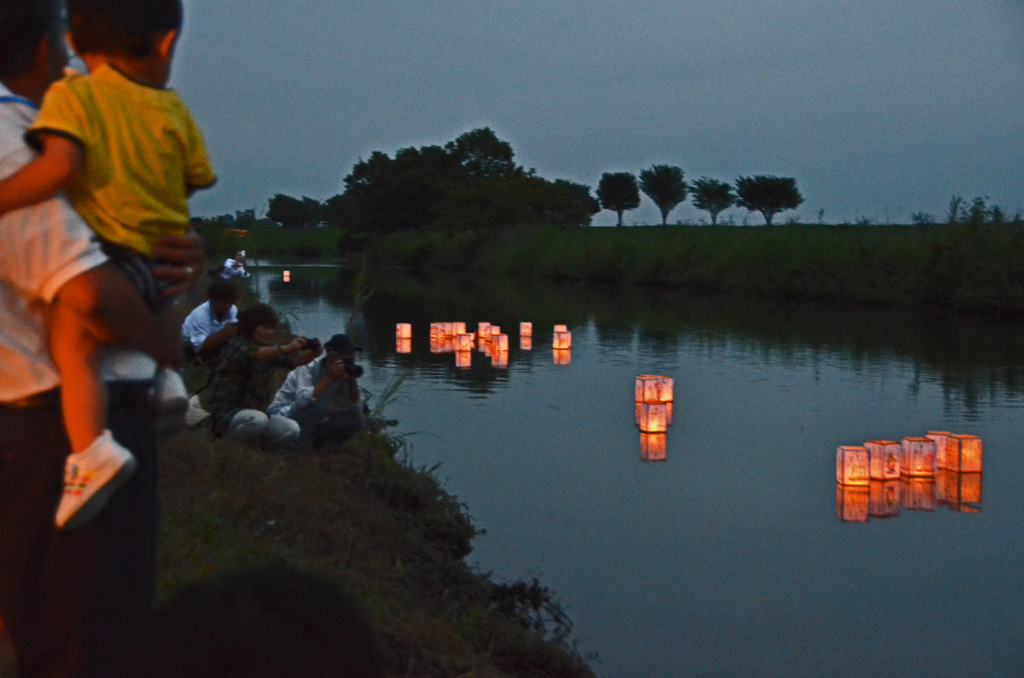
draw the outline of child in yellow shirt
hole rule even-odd
[[[188,226],[187,196],[194,190],[212,185],[215,180],[200,134],[182,100],[167,88],[174,47],[182,24],[182,0],[68,0],[69,39],[90,70],[89,75],[71,74],[51,87],[26,138],[41,155],[0,184],[0,214],[42,201],[63,187],[70,203],[99,237],[111,262],[135,284],[154,311],[164,305],[163,285],[152,275],[150,253],[160,236],[184,234]],[[96,516],[114,490],[134,473],[135,459],[105,428],[107,392],[97,372],[98,340],[77,314],[58,303],[55,307],[49,347],[62,378],[62,410],[72,451],[65,466],[65,488],[55,521],[58,527],[74,527]]]

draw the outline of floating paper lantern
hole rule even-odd
[[[553,348],[558,349],[571,349],[571,333],[566,331],[567,332],[556,332],[553,336]]]
[[[283,272],[283,281],[285,282],[289,282],[291,276],[290,271],[286,270],[284,271]]]
[[[532,337],[527,336],[525,337],[520,337],[520,342],[519,344],[520,350],[527,351],[532,351]]]
[[[477,336],[482,340],[487,340],[490,335],[490,328],[491,326],[489,322],[479,322],[478,327]]]
[[[901,502],[903,507],[909,510],[934,511],[936,504],[934,493],[934,479],[925,477],[904,477],[901,481]]]
[[[450,325],[452,325],[451,332],[453,336],[457,336],[466,333],[466,326],[464,322],[455,322]]]
[[[439,333],[438,323],[431,323],[429,333],[432,340],[436,339]]]
[[[673,399],[673,379],[667,376],[651,375],[639,375],[636,377],[635,390],[635,401],[640,402],[671,402]]]
[[[399,353],[407,354],[411,352],[411,338],[396,338],[396,352]]]
[[[867,522],[869,515],[869,488],[865,486],[845,485],[837,483],[836,488],[836,515],[839,520],[846,522]]]
[[[442,353],[442,343],[438,341],[437,336],[431,336],[430,341],[430,349],[431,353]]]
[[[948,438],[951,434],[947,431],[928,431],[925,436],[936,442],[936,470],[947,468],[946,455],[946,447]]]
[[[901,473],[900,468],[901,444],[895,441],[883,440],[865,441],[865,446],[869,452],[870,476],[872,480],[888,480],[899,479]]]
[[[899,515],[901,503],[900,496],[900,479],[885,481],[871,480],[869,485],[870,507],[870,515],[879,518],[889,518]]]
[[[450,353],[455,351],[455,340],[453,337],[445,335],[441,340],[440,338],[438,342],[441,347],[441,352],[446,353]]]
[[[461,333],[455,339],[455,350],[458,352],[465,352],[472,351],[473,347],[473,334]]]
[[[411,339],[411,325],[407,323],[398,323],[396,326],[396,338],[401,339]]]
[[[520,322],[520,330],[519,328],[520,337],[532,337],[532,322]]]
[[[492,352],[501,353],[507,353],[509,349],[508,336],[505,334],[492,335]]]
[[[958,435],[950,435],[947,441],[947,469],[963,473],[976,473],[982,471],[982,444],[981,439],[973,435]]]
[[[918,477],[934,477],[936,470],[935,460],[936,452],[936,442],[928,437],[903,437],[901,444],[901,474],[905,476]]]
[[[455,357],[456,367],[462,369],[468,369],[471,365],[471,352],[467,351],[455,351]]]
[[[493,340],[493,337],[502,333],[500,326],[496,325],[491,325],[490,328],[490,337],[489,335],[490,340]]]
[[[492,350],[491,357],[491,366],[497,368],[507,368],[508,364],[508,351],[500,352],[502,351]]]
[[[868,485],[870,478],[869,456],[867,448],[862,446],[838,446],[836,456],[836,479],[838,483],[845,485]]]
[[[642,432],[653,433],[661,433],[665,432],[668,424],[668,414],[666,405],[663,403],[640,403],[639,418],[638,424]]]
[[[645,433],[641,432],[640,439],[641,459],[646,462],[666,461],[666,434],[662,433]]]
[[[567,349],[553,349],[553,361],[555,365],[562,366],[569,365],[571,361],[571,351]]]
[[[567,332],[567,326],[565,325],[555,325],[553,330],[555,333],[562,332]]]

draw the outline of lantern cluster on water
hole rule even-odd
[[[870,517],[887,518],[899,515],[901,509],[927,511],[934,511],[937,505],[944,505],[953,510],[963,512],[979,512],[981,501],[982,442],[977,436],[956,434],[944,431],[930,431],[924,436],[907,436],[899,442],[888,440],[866,441],[863,446],[839,446],[836,455],[836,515],[841,521],[866,522]]]
[[[430,324],[430,347],[432,353],[456,353],[456,367],[467,368],[471,366],[470,354],[474,348],[490,358],[492,367],[503,368],[508,367],[508,356],[510,343],[508,335],[502,332],[500,326],[480,321],[475,333],[467,332],[465,322],[438,322]],[[571,334],[565,325],[555,325],[553,340],[553,362],[557,365],[568,365],[571,360]],[[396,326],[396,352],[401,353],[411,353],[411,324],[399,322]],[[531,351],[533,347],[533,326],[531,322],[520,322],[519,327],[519,350]]]
[[[641,458],[645,461],[664,461],[666,457],[666,432],[672,421],[673,379],[667,376],[653,375],[637,375],[635,385],[635,423],[640,428],[641,442]]]

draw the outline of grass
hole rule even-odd
[[[244,236],[219,228],[208,228],[204,233],[209,253],[214,256],[221,257],[228,256],[239,250],[246,250],[247,258],[252,259],[269,256],[291,256],[307,258],[320,258],[340,255],[339,246],[346,238],[346,230],[337,228],[304,228],[286,229],[274,226],[257,225],[247,231]]]
[[[709,227],[657,227],[564,229],[549,227],[524,227],[499,233],[466,232],[451,234],[436,232],[399,233],[378,240],[367,249],[373,263],[406,266],[477,269],[497,273],[575,280],[638,283],[735,293],[753,297],[865,303],[972,312],[1024,312],[1024,226],[1019,224],[926,226],[821,226],[796,224],[766,228]]]

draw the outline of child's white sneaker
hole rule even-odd
[[[99,514],[115,490],[126,482],[136,470],[137,463],[131,452],[115,441],[109,430],[104,430],[103,434],[96,439],[83,451],[68,455],[65,465],[63,494],[55,518],[57,528],[69,529],[81,526]]]
[[[189,403],[188,394],[181,376],[174,369],[164,368],[156,376],[152,393],[152,410],[157,415],[173,413],[182,413],[188,409]]]

